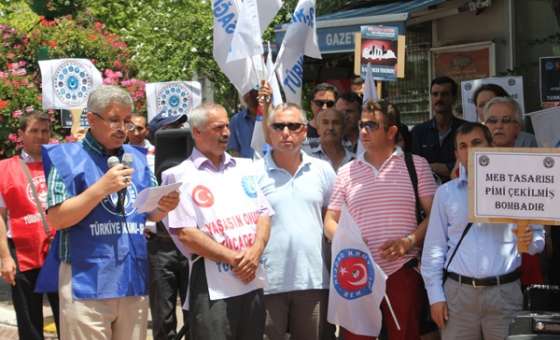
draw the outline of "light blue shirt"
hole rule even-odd
[[[270,153],[256,163],[257,171],[257,183],[275,212],[271,219],[271,234],[262,258],[267,276],[268,286],[265,290],[265,294],[273,294],[292,291],[316,289],[327,289],[329,285],[329,277],[327,268],[330,264],[324,259],[324,253],[331,247],[324,241],[323,230],[322,209],[327,207],[336,175],[334,171],[328,162],[308,156],[302,151],[302,162],[293,176],[287,171],[277,166]]]
[[[443,271],[463,232],[468,223],[468,192],[467,175],[465,169],[461,165],[459,177],[440,186],[436,192],[432,207],[422,255],[421,271],[428,294],[430,304],[446,300],[443,289]],[[449,268],[449,272],[475,278],[483,278],[502,275],[515,271],[521,264],[521,256],[517,250],[517,240],[512,230],[516,224],[498,224],[474,223],[463,240]],[[544,247],[544,231],[542,226],[532,225],[533,231],[533,241],[529,247],[529,254],[535,254],[542,251]]]

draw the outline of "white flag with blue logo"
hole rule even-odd
[[[275,16],[282,5],[282,0],[244,0],[239,6],[239,16],[231,42],[231,47],[228,53],[227,60],[228,63],[232,61],[252,57],[250,56],[261,55],[264,53],[262,38],[262,34],[266,29]]]
[[[43,109],[63,109],[68,110],[85,108],[87,104],[87,99],[90,93],[103,82],[102,76],[90,60],[86,59],[55,59],[39,61],[39,65],[41,73],[42,87],[42,103]]]
[[[258,82],[257,76],[252,67],[250,58],[245,58],[227,62],[228,55],[232,45],[232,40],[235,30],[237,21],[239,20],[239,9],[236,1],[224,0],[213,0],[212,4],[212,8],[214,20],[213,37],[213,56],[222,71],[236,88],[239,93],[243,95],[251,90]]]
[[[267,146],[265,138],[265,135],[263,123],[263,113],[258,112],[257,114],[250,146],[254,151],[254,158],[258,159],[263,157]],[[272,106],[274,107],[283,103],[276,75],[274,71],[274,66],[272,58],[272,52],[269,43],[268,45],[268,54],[266,64],[267,79],[272,91]]]
[[[318,45],[316,30],[316,14],[315,0],[299,0],[281,45],[276,62],[278,76],[286,97],[286,101],[292,103],[301,104],[301,99],[303,80],[303,67],[304,55],[315,58],[321,59],[321,54]]]
[[[155,117],[160,114],[163,116],[177,116],[188,115],[193,108],[201,104],[202,100],[201,89],[201,84],[196,81],[174,81],[170,82],[147,83],[145,86],[146,96],[146,103],[149,123]]]
[[[261,35],[273,19],[282,4],[282,0],[250,0],[245,4],[237,0],[212,0],[212,11],[214,19],[213,42],[213,56],[222,71],[236,88],[241,95],[247,94],[259,81],[259,77],[250,57],[262,49]],[[255,20],[255,10],[258,10],[258,26]],[[244,10],[243,17],[240,17],[240,10]],[[236,26],[241,27],[236,33]]]
[[[357,335],[372,336],[378,336],[382,326],[382,316],[380,308],[385,292],[387,276],[375,262],[362,237],[361,231],[345,207],[343,206],[337,229],[332,242],[332,261],[327,320],[332,324],[336,324]]]

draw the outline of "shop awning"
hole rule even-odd
[[[317,31],[319,46],[322,54],[349,52],[354,52],[354,33],[360,31],[360,26],[365,25],[373,25],[380,24],[394,26],[398,26],[400,31],[405,32],[405,25],[410,13],[424,10],[431,6],[438,5],[447,0],[412,0],[410,1],[399,1],[363,8],[353,9],[325,15],[317,18]],[[284,24],[276,29],[275,38],[275,42],[279,47],[284,35],[288,24]]]

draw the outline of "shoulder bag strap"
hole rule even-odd
[[[452,261],[458,250],[458,249],[462,242],[464,238],[470,229],[472,225],[473,224],[469,222],[465,228],[458,243],[457,244],[452,254],[446,267],[445,272],[447,272],[450,265]]]
[[[418,225],[422,222],[421,211],[418,189],[418,180],[416,170],[414,165],[413,160],[412,154],[407,152],[408,153],[404,153],[404,158],[405,162],[412,184],[414,190],[415,198],[416,217]]]
[[[47,237],[50,237],[50,230],[48,226],[46,218],[45,213],[40,202],[35,186],[33,182],[31,174],[27,165],[20,157],[19,160],[20,164],[30,185],[33,196],[34,202],[41,217],[42,223]]]

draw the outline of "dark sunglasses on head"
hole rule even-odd
[[[376,130],[380,126],[378,122],[369,120],[371,121],[359,121],[359,128],[361,129],[366,128],[366,130],[371,131]]]
[[[329,100],[313,100],[313,101],[317,106],[323,108],[326,104],[327,108],[331,108],[335,105],[335,101]]]
[[[301,129],[304,125],[303,123],[272,123],[271,126],[274,130],[279,131],[285,131],[283,130],[287,127],[289,131],[297,131]]]

